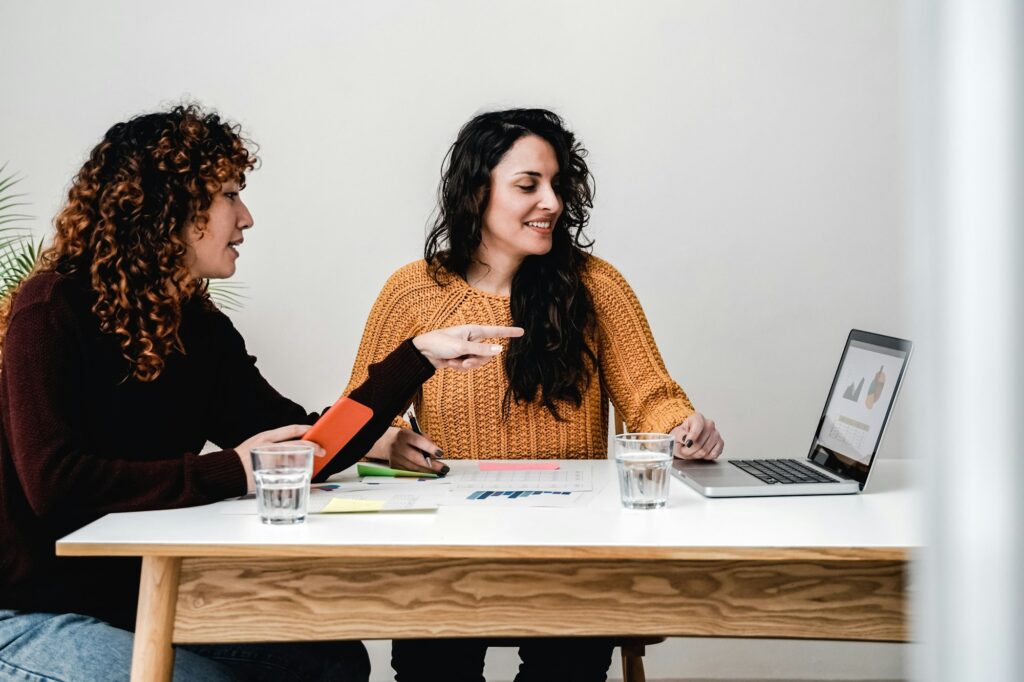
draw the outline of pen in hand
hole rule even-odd
[[[410,413],[406,415],[411,425],[413,432],[419,435],[423,435],[420,429],[416,417]],[[432,468],[432,463],[430,454],[424,450],[420,450],[428,466]]]
[[[413,432],[419,435],[423,435],[416,419],[415,415],[410,412],[407,416],[412,428]],[[432,468],[432,461],[430,453],[421,449],[421,452],[426,462],[428,467]],[[443,465],[442,469],[436,472],[441,477],[445,476],[451,469],[446,465]]]

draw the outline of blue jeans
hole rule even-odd
[[[129,680],[133,634],[91,617],[72,614],[30,613],[0,609],[0,680],[16,680],[24,682],[93,682],[124,681]],[[175,646],[174,682],[211,682],[253,680],[334,680],[365,682],[369,677],[370,663],[362,642],[328,642],[195,645]]]

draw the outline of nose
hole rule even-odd
[[[237,224],[238,228],[242,230],[247,229],[252,227],[254,223],[253,217],[245,203],[238,197]]]
[[[560,196],[551,184],[545,184],[539,194],[538,201],[538,207],[556,214],[561,211],[562,205],[562,201]]]

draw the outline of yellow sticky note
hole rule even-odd
[[[374,500],[348,499],[335,497],[323,508],[322,513],[355,513],[378,512],[385,506],[385,500]]]

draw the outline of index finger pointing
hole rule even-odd
[[[478,326],[470,336],[470,340],[490,338],[509,338],[522,336],[526,331],[520,327],[496,326]]]

